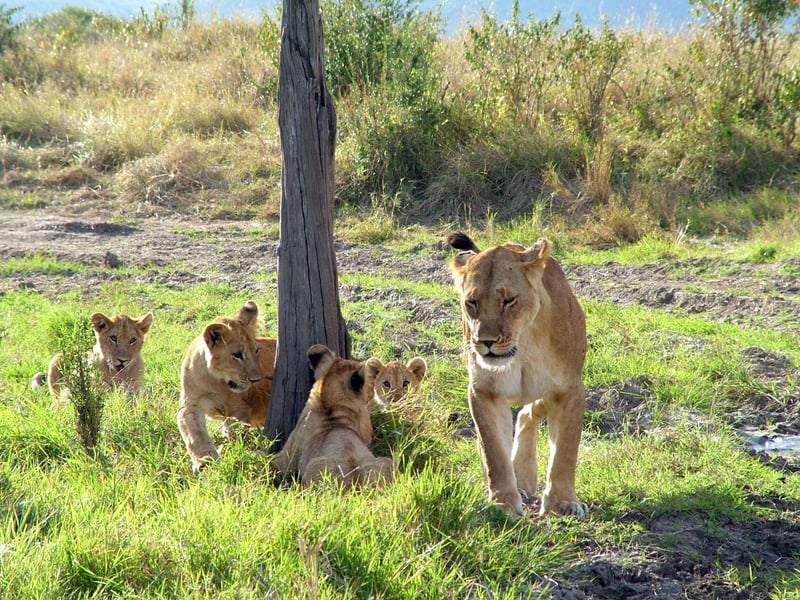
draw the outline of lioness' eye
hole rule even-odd
[[[110,336],[110,338],[109,339],[113,342],[111,343],[117,344],[117,336]]]
[[[503,300],[503,309],[508,308],[512,306],[516,303],[517,298],[515,297],[511,297],[513,298],[508,298]]]
[[[132,339],[131,337],[130,344],[132,345],[136,343],[138,338],[134,337]]]
[[[477,311],[478,307],[478,303],[477,301],[472,299],[469,299],[465,301],[465,306],[469,309],[473,311]]]
[[[243,354],[240,352],[235,352],[231,355],[233,355],[233,357],[240,361],[243,360]]]

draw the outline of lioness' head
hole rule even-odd
[[[374,395],[374,382],[383,365],[379,359],[373,357],[364,362],[338,357],[333,351],[323,344],[315,344],[308,349],[307,355],[315,380],[313,394],[319,398],[321,407],[328,412],[343,408],[358,412],[368,409]]]
[[[253,301],[248,301],[234,317],[220,317],[211,322],[205,329],[202,335],[205,347],[206,361],[209,373],[223,382],[235,393],[243,393],[261,379],[258,356],[259,351],[256,340],[259,309]]]
[[[471,239],[462,232],[448,237],[448,244],[462,251],[450,262],[456,288],[460,294],[465,341],[480,366],[490,369],[500,369],[510,364],[517,352],[517,345],[520,334],[526,326],[532,323],[540,310],[542,287],[542,274],[551,255],[551,243],[542,237],[529,249],[515,243],[506,243],[481,252]]]
[[[113,374],[123,370],[134,360],[140,357],[145,336],[148,332],[153,320],[153,314],[149,313],[137,319],[132,318],[124,314],[119,314],[112,318],[100,312],[92,314],[91,319],[97,343],[101,354],[99,358],[107,364]]]
[[[422,357],[415,357],[406,364],[395,360],[387,362],[377,375],[375,382],[375,400],[380,404],[385,406],[397,402],[403,398],[411,391],[416,389],[424,377],[428,366]]]

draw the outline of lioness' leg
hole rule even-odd
[[[538,434],[542,418],[535,404],[531,403],[523,407],[518,414],[516,424],[514,440],[512,451],[512,460],[518,488],[524,494],[531,498],[536,495],[538,484],[537,454]]]
[[[510,408],[504,400],[480,396],[474,389],[470,387],[469,396],[470,411],[476,426],[479,448],[489,487],[489,501],[497,504],[506,512],[512,515],[521,515],[523,511],[522,499],[518,490],[511,459],[513,435],[513,422]]]
[[[193,472],[197,473],[208,461],[218,459],[219,455],[208,433],[205,414],[185,405],[179,409],[177,416],[177,422],[183,440],[192,460]]]
[[[542,498],[540,515],[550,511],[582,517],[588,513],[588,506],[577,499],[575,488],[575,478],[577,459],[581,436],[585,406],[585,393],[582,385],[569,394],[557,398],[551,407],[547,417],[550,436],[550,451],[547,474],[547,483]]]

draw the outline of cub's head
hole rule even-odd
[[[153,320],[153,314],[149,313],[137,319],[132,318],[124,314],[119,314],[112,318],[100,312],[92,314],[91,319],[96,339],[100,352],[100,359],[108,365],[112,372],[120,372],[140,356],[145,336],[148,332]]]
[[[384,365],[377,375],[375,382],[375,400],[379,405],[387,406],[402,399],[411,391],[417,389],[427,370],[427,365],[424,359],[420,357],[415,357],[405,364],[399,361],[390,361]]]
[[[540,309],[543,290],[542,275],[551,254],[551,243],[542,237],[530,249],[514,243],[506,243],[481,252],[471,239],[462,232],[448,236],[448,244],[462,251],[450,262],[456,288],[460,294],[464,334],[468,349],[481,367],[489,369],[500,369],[509,365],[518,351],[519,336],[523,329],[534,321]]]
[[[256,340],[259,309],[254,302],[248,300],[234,317],[220,317],[211,322],[205,329],[202,335],[207,368],[210,374],[224,383],[231,390],[236,393],[243,393],[262,378],[259,366],[258,351]]]
[[[345,410],[353,413],[360,414],[367,410],[374,396],[374,382],[383,365],[379,359],[373,357],[363,362],[338,357],[333,351],[323,344],[315,344],[308,349],[307,355],[315,380],[312,394],[318,398],[321,408],[329,413]]]

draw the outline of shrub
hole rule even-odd
[[[0,55],[8,48],[13,48],[16,44],[16,37],[18,30],[18,25],[13,23],[13,16],[22,9],[19,7],[6,8],[5,4],[0,3]]]
[[[482,12],[480,27],[470,26],[464,56],[477,75],[479,88],[484,92],[477,97],[484,114],[484,122],[490,122],[510,110],[515,118],[519,118],[534,128],[542,115],[544,99],[556,81],[552,75],[556,68],[556,51],[561,17],[558,13],[549,20],[537,20],[531,17],[527,24],[519,21],[519,1],[514,0],[512,7],[512,19],[506,23],[499,23],[496,18],[485,11]]]
[[[91,454],[96,454],[100,435],[101,420],[105,401],[105,391],[101,373],[94,361],[89,359],[95,339],[90,319],[83,316],[76,318],[67,316],[51,323],[51,334],[58,342],[58,350],[61,354],[60,368],[65,386],[70,389],[69,398],[75,412],[77,432],[84,447]]]

